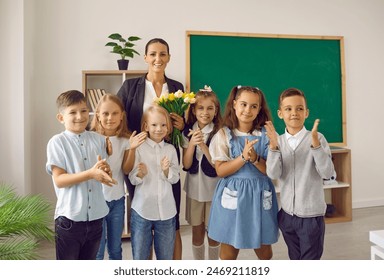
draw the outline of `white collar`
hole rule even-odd
[[[147,144],[153,148],[158,145],[159,146],[161,147],[159,148],[163,148],[164,144],[164,140],[163,140],[159,143],[158,143],[154,141],[148,137],[146,139]]]
[[[286,139],[288,140],[292,138],[300,139],[304,134],[306,130],[305,126],[303,126],[303,127],[299,132],[294,135],[290,134],[285,127],[285,131]]]

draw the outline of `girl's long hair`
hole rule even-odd
[[[101,105],[105,102],[108,101],[115,102],[113,103],[117,104],[122,112],[122,120],[120,124],[117,129],[116,134],[117,137],[122,137],[129,138],[131,134],[131,133],[128,128],[128,125],[126,115],[123,104],[122,103],[119,97],[113,94],[105,94],[99,101],[96,108],[94,117],[93,118],[91,124],[90,130],[98,132],[100,134],[105,135],[105,131],[101,124],[101,122],[99,118],[100,110]]]
[[[253,122],[252,130],[250,132],[254,130],[260,130],[262,126],[264,126],[266,121],[272,120],[271,113],[267,104],[265,97],[263,93],[259,88],[247,86],[236,86],[232,88],[232,89],[227,100],[225,111],[223,119],[224,119],[224,125],[231,129],[234,129],[238,127],[238,121],[234,107],[233,109],[234,100],[238,100],[242,93],[242,92],[246,91],[254,93],[259,95],[261,108],[259,113]]]

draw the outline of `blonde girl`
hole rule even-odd
[[[147,132],[148,136],[144,143],[136,149],[134,167],[129,176],[130,181],[135,187],[135,194],[132,201],[131,222],[131,239],[133,260],[146,260],[150,257],[151,247],[153,242],[157,260],[169,260],[173,259],[176,231],[176,205],[172,190],[172,184],[176,183],[179,179],[179,167],[177,154],[174,146],[165,142],[164,139],[167,139],[172,131],[172,121],[167,111],[163,108],[156,105],[152,105],[144,112],[142,120],[141,131]]]
[[[259,88],[238,86],[232,89],[228,98],[224,115],[224,127],[211,139],[210,152],[217,173],[220,178],[212,200],[211,213],[208,228],[208,237],[221,243],[220,259],[236,259],[240,249],[253,249],[260,260],[272,258],[272,244],[278,241],[277,212],[278,208],[274,186],[271,181],[266,175],[266,165],[265,160],[267,156],[269,142],[264,129],[265,122],[272,119],[264,95]]]
[[[187,116],[186,126],[183,132],[183,169],[187,171],[185,180],[184,189],[186,192],[186,219],[192,227],[192,250],[194,259],[199,260],[205,259],[205,246],[204,242],[206,229],[208,223],[212,197],[219,178],[211,161],[211,157],[209,153],[209,145],[214,134],[219,130],[221,123],[220,104],[216,95],[210,87],[206,87],[195,94],[196,102],[190,105]],[[219,243],[213,240],[208,237],[208,259],[212,260],[218,259],[219,247]]]
[[[102,97],[97,106],[95,114],[91,124],[91,130],[95,131],[109,138],[112,145],[112,154],[108,160],[114,177],[118,183],[112,187],[103,185],[103,190],[104,196],[109,208],[109,214],[104,218],[103,227],[103,232],[98,253],[96,259],[100,260],[104,258],[105,245],[107,245],[109,259],[114,260],[122,260],[122,246],[121,237],[124,225],[125,207],[125,199],[124,174],[128,174],[132,169],[134,161],[134,152],[137,147],[143,143],[146,137],[146,133],[141,133],[137,135],[128,131],[125,113],[123,106],[120,100],[116,95],[111,94],[107,94]]]

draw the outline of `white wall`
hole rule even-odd
[[[29,121],[28,112],[25,108],[26,95],[24,80],[25,75],[24,66],[24,12],[24,3],[20,0],[0,0],[0,36],[1,40],[0,65],[0,83],[2,88],[0,92],[1,99],[0,108],[1,131],[0,142],[0,182],[11,183],[20,194],[31,193],[31,188],[30,169],[28,165],[29,155],[29,151],[25,149],[29,142],[29,138],[26,133]]]
[[[110,33],[119,32],[125,35],[138,35],[144,39],[138,43],[141,54],[146,41],[154,37],[162,37],[170,43],[172,59],[167,69],[167,75],[185,83],[185,30],[191,30],[308,35],[333,35],[345,37],[346,83],[347,97],[347,132],[348,146],[352,151],[353,207],[384,205],[384,173],[383,152],[379,140],[384,136],[381,130],[380,114],[384,100],[380,83],[383,76],[384,55],[381,50],[384,44],[384,0],[323,0],[240,0],[236,1],[218,0],[205,0],[183,1],[171,0],[157,1],[153,0],[141,1],[116,0],[100,1],[84,0],[36,0],[24,1],[0,0],[1,38],[8,43],[1,54],[2,101],[0,105],[0,115],[2,122],[0,180],[5,180],[21,187],[30,183],[34,193],[41,193],[55,201],[50,177],[45,173],[46,143],[52,135],[63,129],[55,119],[55,99],[58,94],[72,88],[81,89],[81,70],[86,69],[116,69],[117,55],[109,54],[109,49],[104,46]],[[130,62],[130,69],[146,69],[142,55]],[[26,113],[19,115],[25,103]],[[20,53],[28,55],[24,60],[19,57]],[[32,180],[27,183],[27,179],[29,173]],[[7,27],[4,31],[3,22],[7,22]]]

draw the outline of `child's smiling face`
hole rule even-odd
[[[151,112],[150,114],[149,112],[145,125],[145,129],[148,133],[149,134],[149,138],[157,143],[160,143],[166,136],[168,132],[168,127],[166,117],[162,114],[158,112]]]
[[[309,114],[309,110],[307,109],[304,97],[297,95],[286,97],[281,101],[280,107],[278,113],[279,118],[284,120],[287,130],[291,135],[294,135],[300,131],[303,127],[305,121]]]
[[[57,119],[64,125],[65,129],[71,132],[78,134],[84,132],[88,124],[89,118],[89,111],[86,103],[84,102],[79,102],[81,103],[74,104],[69,106],[65,108],[57,115]]]
[[[122,111],[119,106],[119,105],[112,101],[108,100],[107,100],[100,104],[99,111],[97,115],[98,120],[100,121],[103,128],[105,132],[105,135],[112,136],[116,134],[116,132],[120,126],[124,116]]]
[[[204,128],[207,125],[212,122],[216,114],[216,107],[214,101],[210,98],[200,98],[195,105],[193,109],[193,113],[196,117],[200,129]]]

